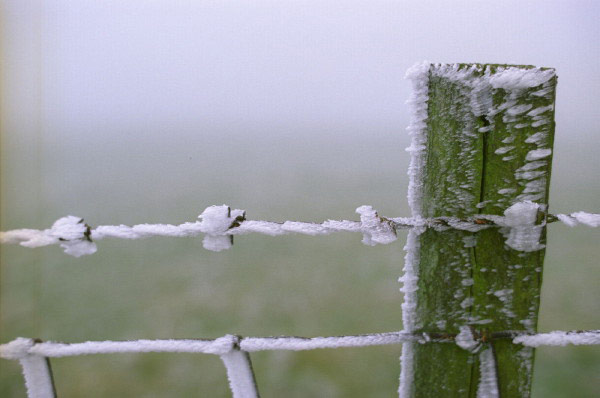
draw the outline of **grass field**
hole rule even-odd
[[[107,339],[216,337],[229,333],[244,335],[335,335],[401,330],[401,295],[398,281],[403,264],[405,233],[401,232],[396,243],[386,246],[367,247],[360,244],[360,235],[342,234],[320,238],[292,236],[274,238],[254,235],[237,237],[233,249],[218,254],[204,250],[199,239],[156,238],[140,241],[101,240],[97,254],[78,259],[64,255],[56,246],[32,250],[11,246],[1,247],[0,338],[3,343],[19,336],[74,342]],[[403,150],[408,141],[402,130],[387,134],[314,131],[308,134],[292,131],[258,135],[235,133],[165,135],[158,130],[143,136],[133,131],[119,135],[113,130],[110,140],[98,133],[68,140],[52,134],[37,143],[37,149],[15,138],[3,141],[1,230],[23,227],[45,227],[67,213],[84,217],[89,224],[179,223],[193,220],[206,206],[224,203],[247,210],[248,219],[321,221],[327,219],[358,219],[353,210],[361,204],[371,204],[385,216],[410,215],[406,202],[408,156]],[[217,357],[185,354],[126,354],[57,359],[52,361],[59,397],[146,397],[229,396],[224,369]],[[260,391],[266,397],[397,397],[400,347],[390,346],[381,348],[257,353],[252,356]],[[599,230],[551,225],[549,229],[539,330],[599,328]],[[550,200],[552,212],[600,211],[597,152],[598,144],[566,142],[558,128]],[[533,397],[595,397],[600,388],[600,347],[568,347],[537,349]],[[4,360],[0,362],[0,397],[25,396],[18,364]]]

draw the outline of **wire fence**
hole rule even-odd
[[[306,338],[289,336],[269,337],[244,337],[228,335],[215,339],[108,341],[92,341],[70,344],[20,338],[0,346],[0,357],[20,361],[29,398],[54,398],[56,394],[49,358],[97,354],[160,352],[185,353],[198,353],[218,355],[224,364],[233,398],[253,398],[259,396],[250,358],[250,352],[273,350],[289,350],[293,351],[373,346],[410,343],[453,343],[480,357],[480,381],[477,397],[497,396],[498,386],[491,343],[498,339],[509,339],[515,344],[531,347],[600,344],[600,331],[559,331],[535,334],[518,331],[504,331],[482,334],[470,327],[464,327],[459,334],[437,333],[412,333],[408,328],[403,331],[360,335]],[[395,241],[397,229],[434,228],[438,230],[457,229],[474,232],[488,228],[518,229],[522,227],[532,227],[533,221],[510,216],[516,207],[529,206],[535,211],[540,211],[534,203],[524,202],[513,205],[501,216],[479,214],[463,219],[453,217],[421,218],[383,218],[370,206],[361,206],[356,211],[360,216],[360,221],[328,220],[322,223],[314,223],[287,221],[282,223],[246,220],[245,211],[232,209],[226,205],[209,207],[199,216],[200,221],[178,225],[162,224],[150,224],[89,227],[81,218],[70,216],[59,219],[48,230],[20,229],[0,233],[0,243],[17,244],[30,248],[58,244],[70,255],[79,256],[97,251],[95,241],[107,238],[138,239],[156,236],[179,237],[192,237],[204,234],[203,245],[208,250],[218,251],[230,248],[235,235],[254,233],[276,236],[294,233],[314,236],[327,235],[336,232],[357,232],[363,235],[362,242],[367,245],[386,244]],[[579,224],[595,227],[600,226],[600,214],[576,212],[570,214],[542,215],[543,223],[559,221],[571,227]],[[510,246],[510,232],[506,244]]]
[[[96,241],[108,238],[127,239],[140,239],[152,237],[195,237],[204,234],[203,245],[206,249],[217,252],[231,248],[234,236],[255,233],[271,236],[294,234],[317,236],[327,235],[338,232],[354,232],[363,234],[363,243],[368,245],[387,244],[396,241],[396,230],[418,227],[428,227],[440,230],[456,229],[474,232],[488,228],[496,227],[515,228],[534,225],[536,220],[523,220],[520,215],[512,216],[513,210],[523,206],[531,206],[534,212],[539,212],[544,220],[538,227],[542,227],[547,223],[559,221],[571,227],[582,225],[593,227],[600,227],[600,214],[591,213],[580,211],[569,214],[543,214],[534,202],[520,202],[507,209],[504,216],[477,214],[467,218],[445,217],[430,218],[408,217],[383,218],[370,206],[364,205],[357,208],[356,213],[360,214],[360,221],[340,220],[329,220],[319,223],[292,221],[281,222],[246,220],[246,211],[237,209],[233,210],[227,205],[207,207],[199,217],[199,221],[176,225],[168,224],[141,224],[132,226],[120,225],[106,225],[93,228],[86,224],[83,218],[72,216],[60,218],[49,229],[22,229],[0,232],[0,244],[18,244],[22,246],[32,248],[59,244],[66,253],[78,257],[83,255],[92,254],[97,251]]]
[[[340,232],[362,233],[362,242],[367,245],[388,244],[397,240],[397,229],[410,229],[407,240],[402,292],[403,331],[360,335],[306,338],[289,336],[271,337],[244,337],[228,335],[212,340],[162,340],[102,341],[68,344],[21,338],[0,346],[0,357],[20,361],[29,398],[54,398],[56,394],[49,359],[77,355],[154,352],[199,353],[216,355],[223,359],[233,398],[254,398],[259,396],[250,356],[252,352],[268,350],[305,350],[397,344],[403,344],[399,397],[411,397],[412,369],[415,358],[413,348],[416,344],[454,344],[479,358],[479,382],[476,392],[478,398],[499,397],[497,361],[493,344],[496,339],[527,347],[600,344],[600,330],[534,333],[536,316],[529,320],[532,332],[508,330],[493,331],[479,330],[465,321],[457,332],[418,333],[416,316],[420,235],[429,228],[439,231],[456,230],[473,232],[500,227],[505,246],[521,253],[543,250],[543,230],[548,223],[561,222],[570,227],[581,225],[600,227],[600,214],[581,212],[551,215],[547,213],[547,190],[552,150],[555,73],[553,69],[520,67],[470,65],[472,66],[420,63],[407,73],[413,82],[413,116],[408,129],[412,139],[408,201],[413,217],[382,218],[371,206],[362,206],[356,209],[361,221],[332,220],[316,223],[291,221],[279,222],[247,220],[245,211],[223,205],[206,207],[197,221],[174,225],[168,224],[110,225],[91,227],[80,217],[69,216],[58,219],[49,229],[20,229],[0,233],[0,243],[15,244],[31,248],[58,244],[66,253],[77,257],[95,253],[98,241],[108,238],[139,239],[157,236],[172,237],[194,237],[203,235],[203,247],[217,252],[231,248],[234,236],[255,233],[273,236],[296,234],[319,236]],[[470,122],[460,129],[457,147],[461,152],[447,151],[448,167],[431,167],[436,173],[448,173],[438,177],[455,184],[438,184],[438,179],[427,182],[451,196],[442,201],[437,197],[430,198],[448,214],[465,214],[463,210],[472,208],[473,216],[423,218],[423,205],[427,149],[434,151],[444,148],[428,148],[427,126],[432,76],[460,86],[461,99],[448,94],[444,101],[456,103],[469,113],[467,118],[459,123],[452,119],[440,131],[451,130],[463,122]],[[479,187],[472,169],[467,167],[481,149],[474,149],[471,138],[493,130],[494,116],[505,115],[498,119],[499,126],[515,133],[504,138],[494,154],[501,157],[502,169],[508,170],[511,178],[505,178],[496,193],[501,196],[493,201],[485,199],[483,184]],[[484,211],[489,201],[504,210],[503,215],[475,214]],[[518,154],[516,136],[524,127],[527,134]],[[488,291],[501,301],[509,289]],[[474,282],[472,277],[464,277],[459,284],[470,287]],[[479,195],[479,203],[472,206],[473,188]],[[472,298],[459,304],[463,309],[472,305]],[[502,97],[502,105],[494,104],[495,93]],[[540,97],[546,105],[533,108]],[[470,248],[476,244],[467,240],[463,246]],[[541,261],[536,263],[536,272],[541,272]],[[438,88],[449,88],[441,83]]]
[[[479,352],[481,363],[481,379],[479,396],[497,389],[494,362],[490,347],[491,342],[500,339],[510,339],[513,343],[531,347],[577,345],[593,345],[600,344],[600,330],[559,332],[532,334],[515,331],[495,332],[488,335],[478,335],[476,331],[468,328],[455,335],[440,333],[411,333],[403,331],[360,335],[306,338],[290,336],[268,337],[244,337],[228,335],[215,339],[185,339],[118,341],[92,341],[70,344],[54,342],[46,342],[25,338],[18,338],[6,344],[0,345],[0,357],[19,361],[22,367],[29,398],[54,398],[56,394],[49,359],[54,358],[98,354],[166,352],[175,353],[197,353],[217,355],[221,358],[225,366],[233,398],[247,398],[259,396],[249,353],[258,351],[281,350],[289,350],[294,351],[389,345],[413,342],[424,344],[433,343],[453,343],[473,353]]]

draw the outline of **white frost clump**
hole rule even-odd
[[[513,249],[526,252],[530,252],[540,250],[545,247],[540,242],[543,225],[536,225],[537,214],[541,205],[530,201],[523,201],[515,204],[505,210],[503,223],[507,227],[507,235],[506,244]]]
[[[80,257],[84,255],[89,255],[94,253],[97,251],[97,247],[95,243],[90,241],[85,240],[81,240],[76,242],[64,242],[59,245],[64,249],[65,253],[75,257]]]
[[[470,327],[468,326],[461,326],[459,334],[455,338],[455,343],[460,347],[472,353],[477,352],[480,347],[480,343],[474,339],[474,337]]]
[[[549,105],[544,107],[539,107],[534,109],[527,113],[528,116],[530,116],[534,117],[544,113],[548,111],[554,110],[554,105],[552,104]]]
[[[2,243],[18,243],[24,247],[33,248],[59,243],[67,254],[77,257],[84,255],[96,253],[97,249],[96,244],[90,241],[87,235],[89,231],[88,226],[84,223],[82,218],[73,216],[68,216],[59,219],[53,224],[51,228],[43,230],[23,229],[5,232],[0,236]]]
[[[203,240],[203,245],[205,249],[217,252],[231,248],[233,241],[233,237],[225,234],[233,225],[238,218],[243,219],[245,215],[245,211],[237,209],[232,210],[226,205],[218,206],[214,205],[205,209],[199,217],[202,221],[202,226],[203,230],[206,234]]]
[[[480,364],[480,380],[477,391],[477,398],[495,398],[499,397],[494,354],[493,350],[489,346],[479,354]],[[482,344],[474,338],[471,328],[465,325],[460,327],[460,332],[455,338],[455,342],[459,347],[472,353],[476,353],[482,348]]]
[[[73,256],[78,257],[95,253],[98,250],[96,244],[86,238],[85,235],[88,230],[88,226],[83,223],[83,219],[72,216],[67,216],[56,221],[51,228],[52,233],[61,240],[60,246],[63,248],[65,253]]]
[[[370,206],[363,205],[356,209],[356,213],[360,214],[361,224],[361,230],[363,234],[363,238],[362,243],[372,246],[379,244],[389,244],[397,239],[395,230],[390,222],[379,217],[376,211]]]
[[[489,77],[490,84],[495,88],[502,88],[506,90],[519,90],[536,87],[548,81],[555,76],[555,71],[551,69],[543,70],[539,68],[535,68],[524,70],[522,68],[512,67],[505,68],[498,68],[497,72]]]
[[[22,358],[29,354],[29,350],[33,347],[34,343],[33,339],[19,337],[12,341],[8,343],[0,345],[0,356],[1,358],[14,360]]]
[[[521,114],[530,110],[533,106],[532,104],[521,104],[519,105],[515,105],[511,107],[506,110],[506,113],[512,116],[515,116]]]
[[[529,161],[535,161],[550,156],[553,150],[546,148],[543,149],[537,149],[529,151],[526,156],[526,160]]]

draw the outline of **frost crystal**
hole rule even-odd
[[[97,249],[96,244],[90,241],[87,235],[89,231],[88,226],[84,223],[82,218],[73,216],[67,216],[57,220],[50,229],[42,230],[44,231],[23,229],[12,231],[3,234],[2,240],[15,243],[20,242],[21,246],[32,248],[44,246],[59,243],[66,253],[73,256],[78,257],[83,255],[95,253]]]
[[[7,359],[20,359],[24,357],[29,354],[29,350],[33,347],[34,343],[32,339],[20,337],[10,342],[5,344],[0,345],[0,357]]]
[[[362,242],[367,245],[373,246],[377,244],[389,244],[397,239],[395,230],[390,222],[379,217],[376,211],[370,206],[361,206],[356,209],[356,213],[360,214],[361,224],[361,230],[363,233],[363,238]]]
[[[480,343],[474,339],[474,337],[470,327],[468,326],[461,326],[459,334],[455,337],[455,341],[458,346],[472,353],[477,352],[480,347]]]
[[[533,161],[545,158],[551,155],[552,151],[551,149],[536,149],[528,152],[526,156],[526,160],[529,161]]]
[[[233,241],[232,236],[224,235],[233,225],[237,218],[243,219],[245,211],[237,209],[232,211],[226,204],[221,206],[211,206],[205,209],[199,217],[202,221],[202,226],[206,234],[203,240],[203,245],[205,249],[217,252],[231,248]]]
[[[540,242],[541,235],[544,225],[535,225],[538,211],[541,205],[530,201],[525,201],[516,203],[504,211],[504,224],[508,227],[508,236],[506,240],[506,244],[513,249],[526,252],[530,252],[540,250],[545,247]]]

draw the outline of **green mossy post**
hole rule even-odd
[[[503,211],[516,202],[528,200],[547,205],[552,155],[541,156],[536,150],[552,149],[554,133],[554,103],[557,78],[554,74],[543,84],[514,90],[489,86],[487,95],[493,106],[484,112],[473,112],[474,85],[435,72],[437,65],[431,65],[429,70],[425,153],[421,204],[423,217],[455,216],[460,218],[477,214],[503,215]],[[497,227],[474,232],[455,230],[436,231],[430,228],[419,235],[419,253],[416,319],[417,332],[435,332],[458,333],[461,326],[469,325],[476,334],[485,335],[500,331],[536,331],[545,249],[526,252],[514,250],[506,245],[505,231]],[[415,344],[412,395],[416,397],[476,397],[479,381],[479,356],[452,344]],[[533,368],[533,349],[515,345],[508,339],[490,341],[494,353],[500,397],[530,397]],[[486,79],[509,66],[501,65],[461,65],[458,70],[472,69],[471,82]],[[538,222],[544,223],[547,211],[538,213]],[[534,68],[530,66],[511,66],[524,72]],[[546,231],[544,226],[540,243],[544,245]]]

